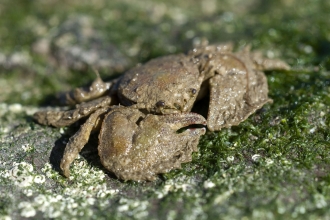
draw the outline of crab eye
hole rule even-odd
[[[192,94],[196,94],[197,92],[197,90],[193,88],[192,87],[191,92]]]
[[[157,102],[156,105],[158,107],[164,107],[165,105],[165,101],[163,100],[161,100]]]

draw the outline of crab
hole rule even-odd
[[[34,117],[38,123],[58,127],[70,125],[83,118],[88,118],[75,135],[70,138],[66,146],[60,166],[66,178],[70,175],[69,167],[87,142],[91,133],[99,130],[99,137],[98,152],[102,165],[120,179],[140,181],[145,180],[152,181],[156,179],[158,174],[165,173],[171,170],[180,168],[182,163],[186,163],[192,161],[192,152],[196,152],[199,139],[206,131],[206,127],[211,131],[219,131],[220,129],[237,125],[265,104],[272,101],[268,96],[268,86],[263,70],[286,70],[290,67],[282,60],[263,58],[260,52],[251,52],[248,46],[237,52],[233,52],[233,43],[224,43],[215,45],[201,44],[185,54],[170,55],[153,59],[143,65],[139,65],[129,70],[118,78],[109,82],[103,82],[97,73],[97,79],[88,87],[77,88],[70,92],[64,93],[63,98],[68,104],[76,104],[75,109],[63,111],[43,111],[35,113]],[[201,114],[190,112],[195,103],[204,97],[210,97],[206,120]]]

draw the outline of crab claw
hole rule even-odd
[[[163,115],[145,115],[136,109],[128,108],[119,108],[109,113],[104,120],[99,137],[99,156],[104,167],[115,174],[119,178],[125,180],[147,180],[151,181],[156,179],[156,174],[160,173],[164,173],[176,168],[180,168],[182,163],[188,162],[192,160],[191,153],[198,151],[197,146],[201,135],[205,134],[205,128],[192,128],[188,126],[197,124],[206,125],[206,121],[203,116],[193,113],[186,113]],[[184,131],[178,132],[179,129]]]

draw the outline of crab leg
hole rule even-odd
[[[250,52],[250,46],[247,46],[242,50],[234,54],[227,53],[217,54],[213,54],[207,66],[210,72],[217,73],[209,79],[210,93],[210,101],[208,117],[208,127],[211,131],[218,130],[222,128],[237,125],[244,120],[250,115],[260,108],[266,103],[272,101],[268,97],[268,86],[266,77],[262,71],[265,70],[286,70],[290,69],[289,65],[280,60],[264,58],[260,52]]]
[[[98,125],[100,117],[103,114],[109,109],[107,108],[101,108],[103,109],[99,109],[92,114],[90,116],[87,120],[80,128],[76,133],[75,135],[70,138],[65,148],[64,154],[60,164],[60,167],[63,172],[63,176],[69,177],[70,173],[69,169],[70,165],[74,160],[87,142],[88,142],[90,134],[94,128]]]
[[[41,124],[46,125],[51,125],[55,127],[59,127],[71,125],[72,124],[80,119],[89,115],[98,109],[106,107],[112,104],[115,102],[113,98],[106,96],[108,97],[102,97],[98,99],[89,102],[83,103],[80,104],[76,106],[76,109],[64,111],[44,111],[36,112],[33,116],[36,121]]]
[[[77,88],[69,92],[67,92],[60,94],[60,101],[64,104],[70,104],[68,105],[76,104],[88,101],[102,96],[106,94],[110,90],[111,86],[115,84],[117,80],[114,80],[110,82],[105,82],[100,78],[99,73],[95,70],[96,78],[92,83],[90,86],[82,87]]]
[[[224,127],[229,127],[233,125],[237,125],[246,118],[246,113],[244,110],[245,102],[244,98],[247,87],[247,83],[246,74],[242,74],[235,72],[236,73],[216,75],[210,79],[209,83],[210,85],[210,99],[208,117],[208,128],[212,131],[219,130]]]
[[[261,52],[256,51],[252,53],[251,52],[251,57],[253,60],[257,69],[260,70],[289,70],[290,68],[290,66],[285,62],[281,60],[277,59],[273,59],[265,58],[263,57]]]

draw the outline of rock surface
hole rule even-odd
[[[219,219],[284,219],[300,218],[317,219],[327,219],[330,214],[329,166],[330,162],[329,136],[330,116],[330,34],[330,2],[321,0],[310,1],[306,0],[275,1],[249,0],[243,2],[238,0],[170,1],[144,0],[138,1],[110,1],[96,0],[88,1],[66,0],[65,4],[54,1],[18,1],[14,8],[10,0],[3,0],[0,4],[0,189],[0,219],[70,219],[74,218],[85,219],[95,218],[120,219]],[[193,161],[182,169],[159,177],[156,182],[122,182],[102,169],[98,156],[93,147],[97,140],[97,136],[89,142],[73,166],[70,179],[66,179],[58,173],[59,161],[68,138],[78,129],[78,124],[67,128],[54,128],[41,126],[32,121],[31,114],[47,105],[56,106],[53,102],[56,93],[89,83],[95,76],[91,69],[92,63],[86,62],[80,70],[63,63],[54,54],[48,40],[69,18],[82,16],[92,19],[92,28],[107,46],[101,46],[101,53],[104,48],[112,59],[105,68],[100,68],[101,77],[111,77],[132,65],[162,55],[187,51],[195,43],[205,38],[212,42],[236,41],[241,48],[248,43],[266,54],[270,58],[276,57],[287,61],[294,69],[289,72],[271,72],[267,74],[271,97],[275,103],[266,106],[239,126],[217,132],[208,132],[198,146],[199,152],[193,155]],[[89,42],[77,38],[75,43],[82,49]]]

